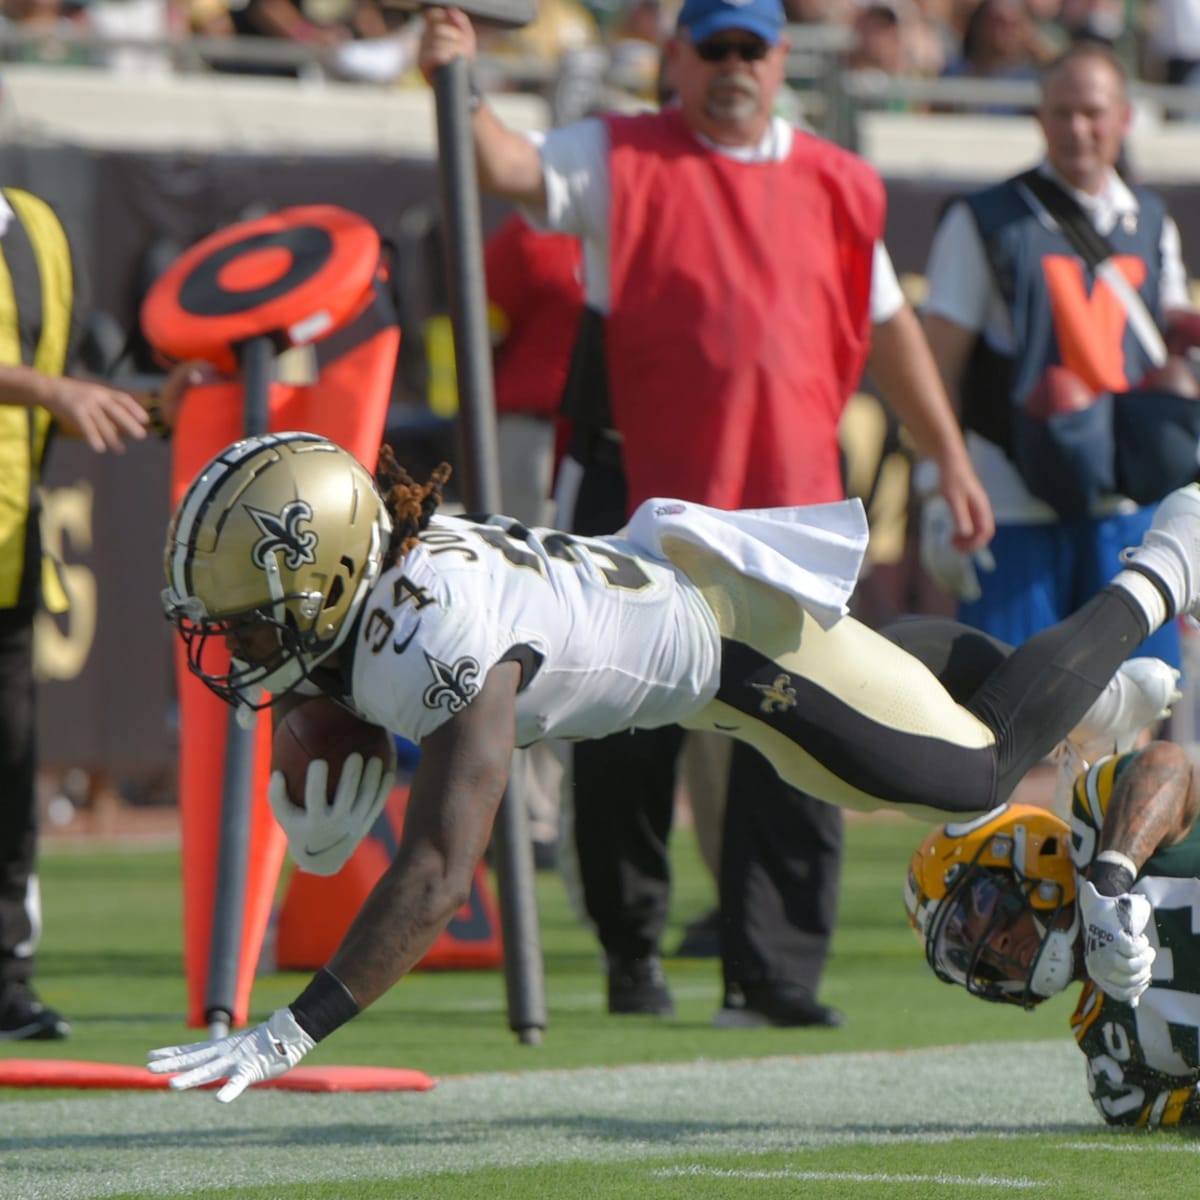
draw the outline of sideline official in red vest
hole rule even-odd
[[[559,477],[559,525],[581,534],[614,533],[642,500],[665,494],[728,509],[833,501],[844,496],[837,426],[866,366],[925,457],[935,461],[961,550],[976,550],[992,537],[992,517],[926,344],[881,243],[886,200],[879,175],[860,158],[775,115],[789,48],[781,0],[686,0],[665,51],[664,79],[673,99],[658,112],[583,120],[532,139],[507,129],[476,91],[471,126],[482,187],[521,204],[532,221],[583,241],[586,310],[564,401],[574,437]],[[784,786],[760,755],[734,750],[719,869],[725,1000],[717,1024],[833,1025],[841,1018],[814,999],[836,913],[841,814]],[[609,1011],[668,1014],[673,1007],[658,958],[670,892],[666,848],[681,731],[673,727],[578,744],[575,749],[575,831],[584,901],[607,955]],[[429,9],[419,59],[428,79],[439,64],[476,55],[470,19],[455,9]]]

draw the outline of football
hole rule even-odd
[[[304,807],[306,770],[313,759],[327,759],[330,764],[326,801],[333,798],[342,765],[349,754],[359,751],[365,759],[390,756],[392,739],[382,727],[365,721],[328,697],[315,697],[300,704],[288,713],[275,729],[272,744],[272,770],[280,770],[286,779],[289,801],[298,807]]]

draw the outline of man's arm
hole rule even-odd
[[[27,366],[0,366],[0,405],[46,408],[66,435],[84,439],[96,452],[123,451],[125,439],[143,440],[148,432],[164,432],[172,428],[187,388],[204,382],[210,373],[203,363],[189,361],[178,365],[170,372],[159,393],[130,393],[95,381],[45,374]]]
[[[360,1009],[377,1000],[419,961],[469,896],[473,874],[486,849],[508,776],[514,744],[514,706],[521,671],[517,663],[503,662],[490,670],[482,690],[465,710],[421,742],[421,755],[407,804],[403,837],[395,859],[372,891],[327,967],[353,995]]]
[[[1177,844],[1190,832],[1200,811],[1200,800],[1193,785],[1193,771],[1185,750],[1177,743],[1161,741],[1149,744],[1120,778],[1109,801],[1097,844],[1097,858],[1106,852],[1120,855],[1133,865],[1135,876],[1158,849]]]
[[[47,410],[66,434],[85,439],[96,452],[123,450],[125,438],[140,440],[145,438],[150,418],[144,406],[131,394],[93,382],[49,375],[24,366],[0,366],[0,404],[27,407],[41,407]]]
[[[920,455],[937,463],[940,477],[940,490],[949,505],[955,524],[954,544],[960,551],[973,551],[989,543],[995,531],[990,501],[970,462],[959,424],[942,383],[930,346],[912,309],[905,303],[890,318],[875,325],[868,367],[884,398],[913,437]]]
[[[546,195],[540,155],[535,145],[527,138],[507,128],[481,97],[470,119],[480,185],[483,191],[509,199],[539,213],[546,208]],[[425,8],[423,14],[425,24],[418,50],[418,66],[431,85],[435,69],[461,57],[473,65],[477,53],[476,35],[470,20],[461,10],[450,8]]]
[[[276,1010],[265,1023],[221,1039],[151,1050],[148,1063],[153,1073],[178,1073],[169,1085],[178,1091],[225,1079],[216,1099],[231,1102],[249,1085],[279,1076],[297,1064],[314,1045],[384,994],[417,963],[468,898],[473,874],[486,848],[508,777],[515,740],[515,699],[521,676],[518,664],[504,661],[491,669],[480,692],[468,706],[421,742],[421,758],[411,788],[402,839],[395,859],[373,889],[329,963],[288,1007]]]

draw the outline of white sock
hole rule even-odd
[[[1166,623],[1170,616],[1166,601],[1161,591],[1145,574],[1134,570],[1122,569],[1111,582],[1127,591],[1143,611],[1149,625],[1150,634],[1154,632]]]

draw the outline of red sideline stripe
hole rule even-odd
[[[0,1061],[0,1087],[33,1087],[155,1090],[167,1088],[170,1075],[153,1075],[145,1068],[131,1065],[71,1060],[12,1059]],[[278,1078],[253,1086],[260,1088],[310,1092],[367,1091],[427,1091],[434,1087],[434,1080],[417,1070],[359,1066],[301,1066]]]

